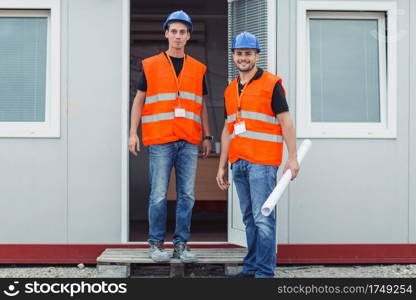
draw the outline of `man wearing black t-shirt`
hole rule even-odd
[[[288,112],[289,111],[287,101],[281,85],[278,82],[274,87],[272,96],[271,107],[274,113],[277,115],[284,112]],[[256,72],[254,76],[251,80],[255,80],[259,79],[262,75],[264,71],[260,68],[258,67]],[[244,87],[240,80],[238,84],[239,91],[240,95]],[[225,108],[225,103],[224,105],[224,117],[227,118],[227,112]]]
[[[172,168],[175,167],[176,183],[176,225],[173,237],[174,250],[172,257],[179,259],[185,263],[195,262],[197,258],[186,245],[190,235],[190,226],[193,206],[195,201],[194,188],[199,146],[202,138],[203,157],[207,156],[211,150],[211,137],[208,122],[207,108],[203,96],[207,94],[205,83],[206,66],[190,56],[185,54],[185,46],[190,37],[192,30],[192,20],[184,11],[176,11],[169,15],[164,24],[165,36],[169,44],[168,50],[143,60],[143,72],[139,75],[138,89],[131,111],[131,125],[129,143],[129,151],[137,157],[140,142],[137,133],[137,129],[141,119],[142,125],[142,135],[143,145],[148,146],[149,160],[149,174],[151,186],[151,192],[149,198],[149,256],[156,262],[168,262],[171,256],[164,249],[167,215],[167,191]]]
[[[232,165],[232,176],[238,196],[245,227],[248,252],[243,262],[243,271],[234,277],[273,278],[276,265],[276,221],[274,213],[265,217],[261,212],[262,206],[276,185],[277,170],[282,161],[283,147],[283,141],[288,149],[288,159],[284,170],[290,169],[292,173],[292,180],[296,177],[299,169],[296,146],[296,137],[292,119],[289,113],[281,78],[256,66],[259,57],[260,47],[258,39],[252,33],[244,32],[236,36],[232,44],[232,58],[239,71],[239,76],[228,85],[224,93],[225,101],[226,118],[221,138],[221,153],[217,176],[217,183],[221,190],[226,190],[229,186],[226,174],[228,160]]]

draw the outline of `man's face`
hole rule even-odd
[[[255,49],[235,49],[233,52],[233,60],[238,70],[242,72],[248,72],[252,70],[256,65],[257,60],[259,59],[259,55]]]
[[[177,49],[183,49],[190,38],[190,34],[188,30],[188,28],[184,23],[178,22],[173,22],[169,24],[169,28],[165,32],[165,36],[168,40],[170,48],[171,47]]]

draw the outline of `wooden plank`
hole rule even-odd
[[[246,251],[246,248],[218,248],[220,249],[214,248],[203,248],[189,247],[192,251],[203,252],[216,252],[223,251],[227,252],[228,251],[232,252],[241,251]],[[107,252],[111,252],[115,251],[119,252],[128,251],[143,252],[147,252],[149,248],[107,248],[103,253]],[[173,247],[167,247],[164,249],[169,250],[173,250]]]
[[[116,263],[125,262],[133,263],[140,262],[144,262],[153,263],[154,261],[148,258],[140,257],[128,256],[120,257],[112,256],[108,256],[97,261],[98,263],[107,262],[112,262]],[[209,260],[212,261],[242,261],[244,258],[244,256],[234,256],[232,257],[198,257],[198,261],[200,262]],[[171,258],[170,262],[175,262],[176,260]],[[177,261],[180,262],[180,260]]]
[[[196,256],[201,257],[231,257],[236,256],[240,257],[241,256],[245,256],[247,252],[220,252],[216,253],[210,252],[202,252],[192,251]],[[98,261],[99,260],[108,256],[118,257],[129,256],[136,257],[149,258],[147,252],[143,253],[131,252],[122,252],[124,253],[116,252],[108,252],[98,257]],[[170,253],[171,251],[167,252]]]
[[[118,259],[137,259],[153,261],[148,257],[143,256],[127,255],[121,255],[123,256],[117,255],[107,255],[107,256],[97,259],[97,263],[106,260],[113,259],[117,260]],[[232,255],[214,256],[207,256],[209,255],[204,256],[200,255],[196,255],[198,259],[241,259],[245,257],[245,255]]]
[[[149,257],[145,256],[130,255],[124,254],[126,255],[108,255],[101,257],[98,259],[96,260],[99,262],[105,259],[113,258],[114,259],[126,258],[137,259],[146,259],[151,260]],[[200,259],[206,258],[215,259],[220,259],[239,258],[243,258],[246,256],[242,254],[235,254],[233,255],[220,255],[216,256],[212,255],[195,255]]]
[[[119,258],[110,257],[102,260],[98,263],[111,263],[118,264],[125,263],[123,264],[145,263],[158,263],[160,262],[155,262],[152,260],[141,258],[129,258],[131,257]],[[242,257],[235,257],[233,258],[198,258],[198,263],[204,263],[208,262],[215,263],[215,262],[222,263],[242,262],[244,258]],[[170,261],[165,263],[181,263],[181,261],[172,259]]]
[[[185,270],[184,269],[184,265],[182,264],[174,264],[176,265],[171,265],[170,272],[170,277],[174,277],[172,278],[179,277],[184,277]]]
[[[196,255],[209,255],[213,256],[230,255],[242,254],[241,255],[248,253],[245,251],[220,251],[216,252],[204,251],[200,251],[192,250],[190,251]],[[125,251],[121,252],[117,251],[111,251],[107,252],[106,252],[99,256],[114,255],[131,255],[144,256],[148,256],[148,251],[140,251],[142,252],[134,251]],[[168,249],[167,252],[173,252],[173,249]]]
[[[101,262],[114,260],[114,262],[117,262],[123,260],[137,260],[153,262],[153,260],[147,257],[137,256],[108,256],[100,258],[97,262]],[[236,255],[232,256],[215,257],[203,256],[198,256],[198,259],[201,260],[211,259],[212,260],[229,260],[242,259],[246,256],[240,255],[238,256]],[[172,258],[171,261],[173,261],[178,260]]]
[[[115,258],[111,257],[111,258],[101,260],[98,264],[106,263],[111,264],[132,264],[145,263],[150,264],[161,263],[159,262],[155,262],[152,260],[140,258]],[[222,259],[216,258],[198,258],[197,264],[198,263],[239,263],[243,262],[243,257],[239,258],[226,258]],[[168,262],[165,263],[168,264],[183,263],[179,260],[176,260],[172,259]]]
[[[193,277],[191,278],[200,277],[224,277],[226,265],[224,264],[193,264],[171,265],[145,265],[134,265],[131,270],[131,277],[160,277]],[[177,268],[183,268],[184,273],[182,273],[182,269]],[[175,273],[175,272],[179,270],[179,273]]]
[[[198,261],[194,263],[184,263],[178,259],[172,259],[167,263],[154,262],[148,255],[148,248],[142,248],[138,249],[132,248],[108,248],[97,259],[97,267],[100,271],[100,276],[108,276],[121,277],[125,276],[142,277],[160,277],[164,278],[168,277],[222,277],[229,274],[237,273],[242,267],[243,260],[247,253],[247,248],[192,248],[192,252],[198,257]],[[168,253],[172,252],[173,248],[167,248]],[[129,274],[125,275],[126,269]]]
[[[120,265],[122,264],[131,266],[134,265],[140,265],[141,268],[146,265],[155,266],[158,264],[172,267],[169,272],[171,277],[182,277],[184,273],[183,267],[184,263],[177,259],[172,259],[168,262],[164,263],[154,262],[148,255],[148,249],[116,249],[108,248],[97,259],[97,264],[104,265]],[[185,265],[200,265],[215,264],[222,265],[225,270],[225,266],[236,265],[241,265],[247,252],[246,248],[231,248],[227,249],[223,248],[195,248],[191,250],[198,258],[197,262]],[[174,250],[172,249],[167,249],[168,253]]]
[[[130,274],[130,268],[129,266],[119,265],[97,265],[97,278],[127,278]]]
[[[98,263],[102,263],[106,262],[111,263],[116,263],[118,264],[127,262],[128,263],[157,263],[152,260],[147,258],[129,257],[108,257],[100,260]],[[208,261],[215,262],[215,261],[222,262],[227,262],[243,261],[244,257],[242,256],[240,257],[226,257],[222,258],[214,257],[198,257],[198,262],[204,262]],[[172,259],[168,262],[173,263],[179,263],[182,261],[178,260]]]
[[[150,263],[154,261],[149,258],[141,257],[127,256],[121,257],[110,256],[103,258],[97,262],[112,262],[117,263],[123,261],[133,261],[131,262],[138,261],[147,261]],[[198,261],[209,260],[225,261],[234,260],[241,260],[245,257],[243,256],[235,256],[231,257],[198,257]],[[170,262],[181,261],[176,259],[175,259],[171,259]]]
[[[191,252],[192,251],[196,253],[222,253],[222,252],[226,253],[243,252],[247,252],[246,248],[223,248],[219,249],[213,248],[191,248]],[[131,249],[127,248],[109,248],[104,251],[103,254],[108,253],[127,253],[131,252],[138,253],[148,253],[148,248],[140,248],[136,249],[132,248]],[[173,249],[173,248],[165,248],[165,250],[170,251],[174,250]]]
[[[151,260],[150,258],[146,256],[128,255],[108,255],[101,257],[96,260],[99,262],[105,259],[109,260],[108,259],[110,258],[115,259],[127,258],[136,259],[146,259]],[[233,255],[221,255],[217,256],[209,255],[195,255],[200,259],[206,258],[215,259],[222,259],[239,258],[243,258],[246,256],[242,254],[235,254]]]

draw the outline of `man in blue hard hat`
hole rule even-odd
[[[169,15],[163,25],[164,32],[169,46],[167,51],[142,60],[143,70],[140,74],[137,93],[131,111],[131,125],[129,143],[129,151],[137,157],[140,143],[137,132],[140,121],[142,122],[142,133],[143,145],[148,146],[149,160],[149,174],[151,186],[149,201],[149,255],[155,262],[168,262],[171,256],[164,249],[167,215],[167,195],[170,176],[173,167],[175,168],[176,182],[176,225],[173,237],[174,250],[172,257],[179,259],[183,262],[190,263],[197,261],[197,257],[191,252],[187,245],[190,233],[192,210],[195,201],[194,190],[198,153],[198,149],[202,138],[203,157],[207,156],[211,150],[211,138],[208,122],[208,115],[206,105],[202,97],[208,93],[205,84],[206,66],[190,56],[185,54],[185,47],[193,28],[192,21],[188,14],[183,11],[175,11]]]
[[[259,58],[260,47],[257,39],[252,33],[244,32],[236,36],[232,44],[232,49],[233,60],[239,72],[239,77],[230,83],[224,92],[225,102],[225,115],[226,119],[221,138],[221,153],[219,166],[217,174],[217,183],[221,190],[225,190],[230,186],[226,178],[227,160],[232,164],[232,176],[237,192],[246,232],[248,253],[244,259],[242,272],[233,277],[273,278],[276,265],[276,224],[275,213],[265,216],[261,214],[261,208],[276,185],[276,175],[282,159],[284,141],[288,151],[288,159],[284,170],[290,169],[292,173],[292,180],[296,177],[299,170],[297,158],[295,129],[289,113],[284,89],[281,78],[255,66]]]

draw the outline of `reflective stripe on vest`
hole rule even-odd
[[[145,102],[145,104],[150,104],[155,103],[161,101],[172,101],[176,100],[176,93],[160,93],[162,94],[157,94],[152,96],[146,97]],[[202,104],[202,97],[199,96],[193,93],[181,91],[179,93],[179,97],[185,99],[189,100],[194,101],[199,104]]]
[[[168,120],[173,120],[175,117],[173,112],[169,112],[167,113],[162,113],[146,116],[142,116],[142,123],[148,123],[161,121]],[[201,123],[201,118],[197,115],[191,112],[185,111],[185,118],[192,120],[198,123]]]
[[[179,97],[185,99],[194,101],[198,103],[198,104],[202,104],[202,97],[199,96],[193,93],[181,91],[179,93]]]
[[[253,139],[271,142],[274,142],[283,143],[283,137],[279,135],[275,135],[271,134],[263,133],[252,131],[247,131],[243,133],[242,133],[237,136],[242,137]],[[233,139],[235,136],[234,132],[230,135],[230,139]]]
[[[176,93],[160,93],[162,94],[158,94],[151,96],[145,98],[145,104],[150,104],[155,103],[159,101],[163,101],[176,100]]]
[[[271,116],[260,113],[248,111],[241,110],[241,118],[251,119],[255,120],[262,121],[273,124],[274,125],[279,124],[278,119],[275,117],[271,117]],[[236,114],[232,114],[228,116],[227,117],[227,122],[230,123],[231,123],[236,120]]]

